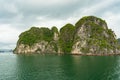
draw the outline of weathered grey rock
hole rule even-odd
[[[60,54],[60,53],[64,54],[68,53],[73,54],[84,54],[91,55],[96,54],[100,55],[107,54],[120,54],[120,45],[118,45],[118,41],[117,41],[115,33],[110,29],[108,29],[108,27],[105,21],[99,18],[92,16],[86,16],[88,17],[84,17],[78,21],[75,25],[69,24],[66,25],[60,29],[60,32],[57,31],[59,30],[55,27],[54,26],[51,30],[47,28],[36,28],[34,27],[27,31],[23,33],[19,36],[19,39],[16,47],[14,51],[14,53],[20,54],[37,53],[56,53]]]
[[[77,28],[75,36],[74,43],[72,49],[72,53],[75,54],[90,54],[88,53],[92,54],[90,53],[95,54],[108,54],[119,53],[120,50],[119,49],[118,42],[117,44],[115,33],[109,29],[108,28],[106,22],[98,18],[92,16],[88,17],[90,18],[86,17],[83,18],[79,21],[83,21],[83,23],[79,25],[80,24],[76,23]],[[92,20],[89,20],[91,18],[90,17],[91,17]]]

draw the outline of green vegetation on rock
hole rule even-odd
[[[120,44],[120,38],[117,39]]]
[[[118,47],[120,50],[120,38],[117,39],[117,40],[119,47]]]
[[[33,45],[33,44],[41,41],[44,40],[49,42],[53,40],[53,34],[52,30],[51,30],[48,28],[41,28],[33,27],[29,30],[24,32],[19,36],[19,40],[18,43],[20,44],[24,44]]]
[[[101,19],[94,16],[87,16],[83,17],[75,24],[76,28],[80,27],[83,23],[88,22],[93,22],[99,20],[99,21],[100,24],[98,25],[102,26],[102,24],[107,23],[105,21]]]
[[[53,33],[54,32],[59,33],[57,27],[53,26],[51,29]]]
[[[60,38],[59,43],[63,51],[63,52],[68,53],[70,53],[73,45],[73,41],[75,28],[72,24],[67,24],[61,28],[60,31]]]
[[[120,47],[118,44],[118,40],[120,44],[120,39],[116,40],[116,36],[112,30],[110,29],[108,29],[106,22],[103,20],[94,16],[86,16],[82,18],[75,24],[75,26],[71,24],[67,24],[60,29],[60,31],[58,31],[57,27],[53,26],[51,29],[43,27],[39,28],[35,27],[32,27],[31,29],[20,34],[19,39],[17,45],[17,46],[14,51],[17,53],[18,52],[30,52],[30,51],[34,52],[36,51],[41,53],[46,52],[51,53],[49,52],[56,53],[73,53],[78,54],[93,53],[97,54],[97,53],[101,54],[108,53],[108,54],[113,53],[118,53],[120,49]],[[20,49],[21,47],[21,51]],[[40,44],[37,44],[38,43]],[[24,45],[21,45],[22,44]]]

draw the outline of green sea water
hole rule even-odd
[[[60,55],[62,56],[56,55],[42,55],[38,54],[30,55],[18,55],[10,53],[8,54],[4,53],[3,55],[1,52],[0,57],[0,80],[120,80],[120,56],[87,56],[69,55]]]

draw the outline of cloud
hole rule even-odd
[[[17,39],[18,39],[18,35],[19,35],[21,31],[18,30],[10,27],[12,26],[9,24],[0,24],[0,26],[2,26],[0,29],[0,35],[1,33],[0,38],[0,43],[16,43]]]
[[[18,36],[22,31],[18,29],[12,28],[10,24],[0,24],[1,28],[0,26],[0,49],[14,49],[18,39]]]
[[[63,18],[67,16],[72,13],[77,9],[76,2],[78,2],[78,0],[74,0],[74,1],[72,0],[68,0],[70,1],[66,0],[62,1],[64,0],[52,0],[49,2],[46,0],[42,1],[44,0],[34,0],[36,1],[32,0],[28,0],[30,1],[26,0],[26,1],[25,0],[23,4],[22,2],[20,3],[16,3],[19,11],[23,13],[22,14],[26,17],[30,17],[31,16],[35,17],[40,16],[46,16],[52,18]]]
[[[37,19],[38,21],[37,22],[32,25],[34,25],[39,27],[40,24],[42,27],[46,27],[45,26],[50,28],[54,26],[55,26],[59,29],[63,26],[68,23],[75,24],[78,19],[79,18],[73,17],[69,17],[65,19],[67,20],[61,19],[58,20],[56,19],[51,20],[50,18],[42,17],[38,17]]]
[[[9,49],[9,50],[12,49],[13,50],[16,46],[16,44],[8,43],[0,43],[0,50]]]
[[[120,4],[119,6],[120,2],[119,0],[100,0],[102,1],[95,0],[89,1],[91,0],[49,0],[51,1],[45,0],[6,0],[0,0],[0,39],[0,45],[3,44],[5,44],[3,48],[7,47],[6,48],[10,47],[13,48],[9,45],[15,45],[18,39],[18,35],[22,32],[28,29],[32,26],[45,27],[43,26],[51,28],[53,26],[57,26],[60,30],[60,27],[64,26],[66,23],[70,23],[75,24],[82,16],[95,15],[95,16],[103,18],[108,24],[109,28],[113,29],[119,38],[120,36],[119,32],[120,10],[119,12]],[[2,47],[4,45],[0,46],[2,49]]]
[[[119,28],[120,22],[119,24],[120,18],[120,14],[116,14],[115,12],[106,12],[103,16],[104,20],[105,18],[108,24],[108,27],[112,29],[114,32],[115,30],[115,34],[116,33],[118,38],[120,38],[120,29],[119,31],[120,26]]]
[[[116,0],[117,1],[111,0],[102,0],[97,3],[93,5],[84,7],[82,10],[83,15],[84,14],[88,13],[86,14],[90,13],[88,14],[93,14],[97,13],[98,14],[102,12],[100,11],[103,11],[107,9],[108,7],[109,8],[114,4],[118,2],[120,2],[120,1]],[[98,3],[99,3],[99,4],[98,5]],[[108,9],[108,10],[109,10],[110,9]]]

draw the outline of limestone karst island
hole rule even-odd
[[[61,54],[79,54],[93,55],[116,54],[120,54],[120,47],[116,38],[116,36],[114,32],[110,29],[108,29],[107,23],[103,20],[94,16],[86,16],[82,18],[74,25],[70,24],[67,24],[60,29],[60,31],[58,31],[57,27],[52,27],[51,29],[44,27],[39,28],[37,27],[32,27],[31,29],[24,32],[20,34],[19,39],[17,43],[17,45],[15,49],[14,48],[14,53],[19,54],[23,54],[40,53],[44,54],[49,53],[54,54],[52,53]]]

